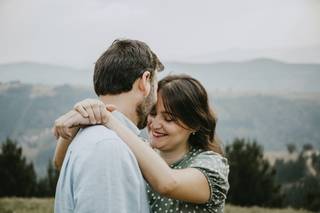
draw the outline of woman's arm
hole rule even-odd
[[[195,203],[206,203],[210,197],[210,190],[208,182],[204,174],[197,169],[193,168],[181,169],[171,169],[163,159],[149,146],[145,143],[137,136],[109,113],[109,120],[106,125],[109,128],[115,131],[119,136],[130,148],[136,157],[142,172],[144,176],[155,191],[156,191],[162,195],[168,197]]]
[[[70,145],[71,141],[68,140],[61,137],[60,136],[57,142],[54,155],[53,160],[54,165],[57,170],[60,170],[62,166],[65,155],[69,145]]]
[[[89,126],[87,125],[106,123],[106,118],[105,116],[107,111],[106,107],[103,102],[93,99],[86,99],[81,102],[77,103],[74,107],[74,109],[63,115],[58,118],[54,123],[53,132],[58,141],[56,147],[53,160],[54,165],[56,169],[60,170],[62,166],[64,158],[65,158],[66,152],[72,140],[79,130],[79,126]],[[116,109],[116,107],[112,105],[107,105],[108,110],[112,111]],[[82,103],[89,104],[93,108],[83,108]]]
[[[73,110],[72,110],[67,113],[61,116],[56,120],[53,128],[53,132],[55,136],[56,136],[58,140],[56,145],[55,154],[54,152],[53,162],[56,169],[59,170],[61,169],[68,147],[79,130],[79,126],[82,125],[89,125],[90,123],[89,119],[87,118],[82,117],[79,113]]]
[[[65,119],[61,119],[57,126],[60,127],[57,135],[69,135],[65,133],[66,127],[74,126],[86,122],[90,124],[91,119],[81,117],[85,115],[83,110],[93,112],[88,115],[95,116],[95,121],[107,121],[102,123],[116,132],[123,141],[127,144],[134,154],[139,164],[142,173],[154,190],[164,196],[195,203],[206,203],[210,197],[210,190],[208,182],[204,174],[197,169],[193,168],[183,169],[175,170],[177,169],[171,169],[167,164],[148,144],[144,142],[130,130],[119,122],[111,113],[107,111],[105,107],[98,107],[94,105],[101,105],[101,102],[92,100],[89,102],[85,100],[75,105],[83,109],[81,110],[76,110],[79,112],[71,116],[65,116]],[[60,150],[66,150],[67,145],[61,141],[61,147],[57,147],[58,151],[57,151],[60,156],[65,155]],[[86,119],[85,121],[81,121],[80,119]],[[61,159],[58,155],[58,160]],[[96,115],[101,117],[96,117]]]
[[[56,146],[54,155],[53,160],[54,165],[57,170],[60,170],[62,166],[66,153],[67,150],[72,140],[75,136],[79,130],[79,127],[74,127],[69,129],[68,133],[69,131],[70,136],[69,138],[65,138],[61,136],[59,136]]]

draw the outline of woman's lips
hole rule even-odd
[[[152,132],[153,137],[157,137],[156,138],[167,136],[167,134],[155,131],[152,131]]]

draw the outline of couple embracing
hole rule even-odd
[[[187,212],[211,212],[218,213],[223,212],[226,197],[229,186],[228,181],[229,165],[215,136],[216,122],[215,115],[209,106],[207,92],[198,80],[186,75],[170,75],[157,82],[157,74],[165,68],[156,55],[144,42],[126,39],[114,41],[95,63],[94,76],[94,89],[100,100],[87,99],[76,104],[73,109],[56,120],[54,128],[54,132],[58,140],[54,158],[54,162],[57,168],[61,169],[56,191],[55,202],[55,213],[62,213],[76,212],[81,213],[108,213]],[[140,130],[147,127],[148,132],[148,139],[142,139]]]

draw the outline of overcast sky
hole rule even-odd
[[[235,50],[249,50],[306,48],[320,47],[320,0],[314,0],[183,0],[158,0],[154,1],[146,0],[139,1],[117,0],[0,0],[0,63],[23,61],[30,61],[61,64],[80,67],[87,67],[92,65],[100,54],[106,49],[115,38],[122,37],[137,39],[147,42],[156,53],[165,61],[185,61],[196,56]]]

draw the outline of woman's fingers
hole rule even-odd
[[[84,105],[82,105],[79,103],[78,103],[74,106],[74,110],[75,110],[81,114],[82,116],[88,118],[86,117],[90,117],[89,116],[87,112],[83,106]]]
[[[107,110],[106,110],[105,106],[100,105],[100,114],[102,123],[104,124],[108,122]]]
[[[93,102],[92,101],[91,106],[95,119],[96,123],[100,124],[102,119],[101,119],[100,104],[97,102]]]
[[[80,122],[84,123],[88,123],[88,118],[83,118],[81,114],[74,110],[73,110],[61,116],[56,120],[54,124],[53,131],[54,135],[58,140],[59,136],[63,137],[67,139],[67,138],[69,134],[68,129],[69,129],[74,126],[78,126]]]
[[[74,107],[74,109],[78,112],[84,117],[89,117],[91,124],[95,124],[96,122],[96,121],[92,107],[92,103],[99,100],[91,99],[85,99],[85,100],[78,102]]]
[[[111,112],[116,110],[118,108],[114,105],[110,104],[107,104],[105,105],[107,110]]]
[[[55,121],[54,126],[52,130],[53,133],[56,138],[62,137],[69,140],[73,139],[74,135],[70,130],[74,127],[84,126],[92,124],[101,123],[105,124],[109,121],[111,114],[110,112],[116,110],[116,106],[112,105],[106,105],[102,102],[98,100],[87,99],[78,103],[74,106],[74,110],[72,110],[65,114],[61,116]]]
[[[65,139],[70,140],[70,136],[71,137],[67,132],[67,128],[59,128],[59,130],[58,128],[59,136]]]
[[[79,114],[76,111],[72,110],[57,119],[55,123],[56,137],[58,137],[60,136],[67,139],[68,137],[67,131],[66,129],[70,128],[73,124],[69,122],[69,123],[66,122],[76,114]]]
[[[75,110],[81,114],[84,118],[88,117],[90,121],[91,124],[100,124],[105,122],[106,120],[103,110],[105,110],[106,106],[102,101],[95,99],[86,99],[82,101],[77,103],[74,108]],[[107,109],[110,111],[112,111],[116,109],[117,108],[113,105],[108,105]]]
[[[69,117],[71,116],[73,112],[71,111],[69,111],[69,112],[61,116],[57,119],[55,120],[54,125],[55,129],[59,129],[60,127],[64,125],[64,121]]]
[[[78,126],[82,123],[84,119],[88,120],[89,125],[90,123],[89,118],[83,118],[81,114],[77,112],[74,112],[72,115],[67,118],[64,122],[64,129],[66,128],[70,128]]]
[[[85,108],[89,116],[90,123],[92,124],[96,124],[95,116],[91,105],[87,106]]]

